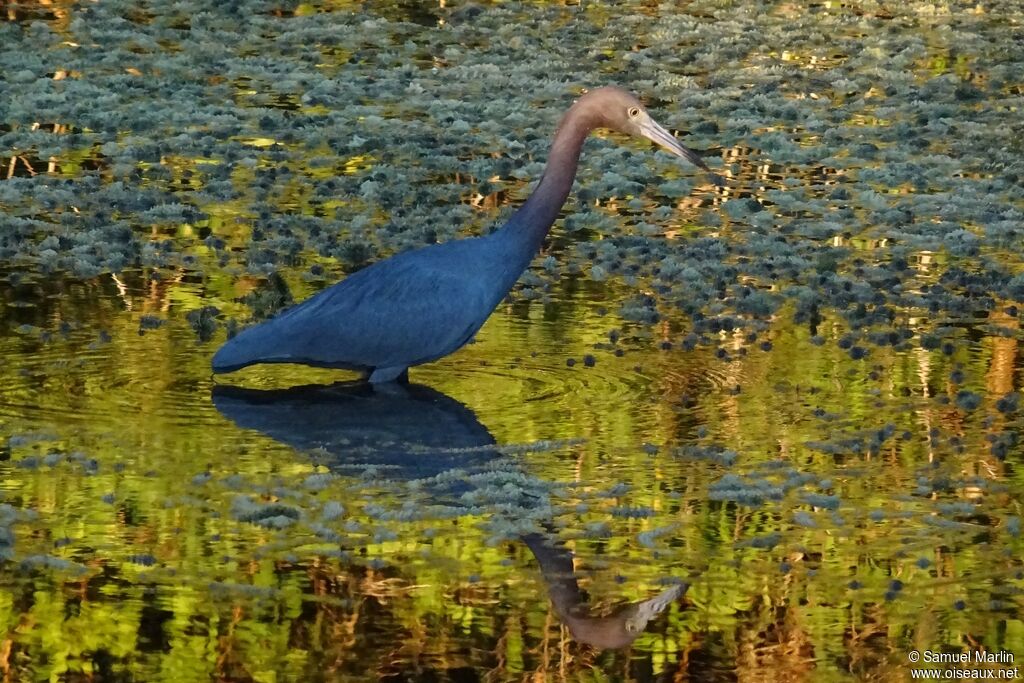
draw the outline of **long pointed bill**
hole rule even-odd
[[[673,135],[650,117],[646,117],[646,120],[639,124],[639,129],[641,134],[673,154],[685,159],[694,165],[712,174],[712,172],[697,153],[679,143]]]

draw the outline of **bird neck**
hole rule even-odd
[[[536,253],[564,204],[573,184],[583,143],[594,126],[594,117],[589,109],[578,101],[564,116],[554,136],[545,170],[538,185],[522,206],[516,211],[502,230],[529,251],[529,259]]]

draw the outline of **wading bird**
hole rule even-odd
[[[593,129],[603,128],[649,139],[674,154],[707,171],[707,167],[696,153],[680,144],[672,134],[652,119],[639,101],[629,93],[616,87],[605,87],[584,94],[570,107],[558,126],[542,178],[532,194],[501,228],[485,236],[462,239],[400,253],[359,271],[271,319],[247,329],[225,343],[213,357],[212,368],[219,374],[262,363],[289,363],[363,371],[372,384],[407,379],[407,368],[444,357],[468,343],[532,261],[570,192],[584,140]]]

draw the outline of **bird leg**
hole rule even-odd
[[[368,378],[370,383],[382,383],[396,381],[403,383],[408,383],[408,368],[405,366],[394,366],[396,367],[379,368],[375,368]]]

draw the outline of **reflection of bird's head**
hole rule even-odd
[[[687,584],[679,584],[666,589],[652,599],[623,606],[609,616],[595,617],[575,614],[561,615],[563,620],[575,639],[599,649],[615,649],[624,647],[632,643],[644,630],[650,621],[683,595],[687,589]]]
[[[663,591],[658,595],[651,599],[627,606],[634,613],[626,619],[625,625],[626,631],[637,635],[644,630],[649,622],[664,610],[673,602],[683,595],[687,589],[687,584],[678,584]]]

